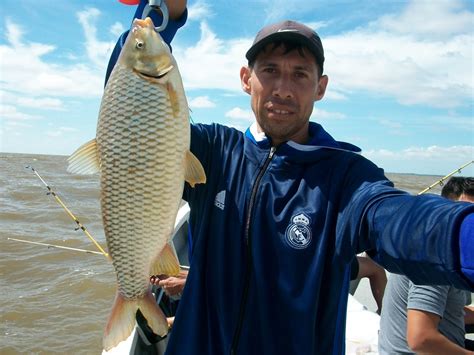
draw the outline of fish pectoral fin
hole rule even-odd
[[[193,187],[199,183],[206,183],[206,175],[203,167],[200,162],[194,154],[188,150],[185,155],[185,159],[184,163],[185,167],[185,174],[184,176],[186,181]]]
[[[170,244],[166,244],[166,245],[163,249],[158,256],[157,260],[152,264],[150,272],[151,275],[165,275],[174,276],[179,274],[180,270],[179,262],[175,252]]]
[[[96,139],[94,138],[80,147],[67,159],[69,164],[68,165],[67,171],[71,173],[84,175],[96,173],[100,171],[100,166],[97,147]]]
[[[126,340],[131,334],[135,325],[137,309],[139,309],[154,333],[164,337],[168,332],[168,326],[166,318],[163,313],[157,305],[155,299],[149,289],[143,297],[135,299],[126,299],[121,294],[117,293],[106,327],[103,339],[103,348],[107,351],[115,347],[122,341]]]

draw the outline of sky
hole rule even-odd
[[[330,78],[325,98],[315,103],[311,120],[320,123],[335,139],[359,145],[363,154],[388,172],[445,175],[474,159],[474,0],[238,0],[188,0],[188,21],[177,33],[172,46],[183,80],[193,122],[220,123],[244,130],[254,121],[249,96],[241,90],[239,75],[241,66],[246,64],[245,53],[259,29],[265,25],[287,19],[303,22],[318,32],[325,48],[325,73]],[[119,35],[130,26],[135,7],[121,4],[118,0],[73,0],[63,1],[29,0],[1,0],[0,10],[0,152],[68,155],[81,145],[94,137],[108,59]],[[474,177],[474,163],[461,172]]]

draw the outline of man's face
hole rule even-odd
[[[241,80],[244,91],[251,95],[251,105],[256,118],[258,130],[272,138],[274,146],[289,140],[304,144],[308,139],[308,122],[313,109],[314,101],[320,100],[324,95],[328,80],[327,76],[319,77],[317,67],[314,56],[304,48],[303,57],[297,49],[285,54],[285,46],[280,46],[274,49],[271,44],[258,54],[252,69],[244,66],[241,70]]]

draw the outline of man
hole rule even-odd
[[[379,353],[384,354],[410,354],[414,353],[445,354],[473,354],[465,349],[465,324],[473,314],[473,309],[464,306],[470,302],[470,294],[466,291],[457,289],[453,286],[441,285],[417,285],[410,281],[406,276],[393,274],[389,279],[383,303],[379,339]],[[453,177],[444,186],[441,193],[443,197],[456,201],[474,202],[474,178]]]
[[[416,281],[448,283],[474,290],[467,245],[472,238],[473,207],[455,204],[435,196],[415,197],[393,188],[380,169],[357,153],[359,149],[349,144],[335,141],[319,124],[309,122],[314,103],[324,97],[329,78],[324,74],[324,52],[319,36],[305,25],[286,21],[262,29],[246,54],[249,64],[240,70],[242,89],[249,94],[256,121],[245,133],[219,125],[191,125],[191,149],[201,162],[206,172],[207,183],[193,188],[186,185],[183,197],[191,206],[190,222],[193,241],[191,266],[167,348],[167,354],[343,354],[345,321],[351,261],[357,253],[368,250],[375,261],[387,269],[405,273]],[[426,246],[441,244],[442,250]],[[429,228],[435,220],[437,228]]]

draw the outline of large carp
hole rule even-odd
[[[199,161],[189,150],[190,142],[189,111],[180,74],[175,60],[166,44],[155,30],[150,17],[143,20],[135,20],[105,89],[101,104],[96,138],[79,148],[69,159],[69,172],[85,174],[100,172],[102,217],[109,252],[116,272],[118,285],[115,301],[106,327],[103,344],[105,350],[109,350],[130,335],[135,323],[136,310],[140,310],[155,333],[162,336],[168,333],[166,318],[156,304],[150,290],[149,275],[160,274],[176,275],[179,271],[179,263],[169,244],[182,195],[184,180],[192,185],[205,182],[205,173]]]

